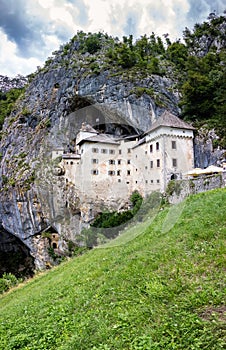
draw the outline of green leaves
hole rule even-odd
[[[14,107],[16,101],[22,93],[24,90],[24,88],[14,88],[5,93],[0,92],[0,129],[1,129],[5,119],[10,114]]]

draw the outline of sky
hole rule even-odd
[[[6,75],[12,78],[18,74],[27,75],[35,71],[38,66],[42,66],[48,57],[63,44],[69,41],[78,31],[91,32],[101,31],[120,38],[124,35],[132,34],[135,39],[145,34],[149,35],[153,32],[157,35],[161,35],[168,33],[171,40],[182,38],[184,27],[192,29],[195,23],[201,23],[208,18],[209,13],[216,11],[217,14],[222,14],[226,7],[225,0],[0,0],[0,75]]]

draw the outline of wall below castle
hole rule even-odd
[[[226,187],[226,178],[224,174],[217,174],[215,175],[203,176],[191,179],[179,180],[175,187],[175,190],[170,195],[168,198],[170,203],[172,204],[176,204],[180,202],[186,197],[192,194],[195,194],[215,189],[220,188]]]

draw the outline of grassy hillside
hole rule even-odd
[[[192,196],[186,200],[183,212],[175,226],[169,231],[161,229],[169,209],[162,210],[149,227],[141,234],[133,240],[123,245],[101,249],[95,249],[82,256],[67,262],[49,272],[36,277],[25,285],[15,289],[0,298],[0,350],[19,349],[43,349],[72,350],[76,349],[111,350],[156,350],[165,349],[192,350],[205,349],[218,350],[224,347],[225,306],[224,301],[225,264],[226,202],[226,189]]]

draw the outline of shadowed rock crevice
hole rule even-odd
[[[30,251],[28,247],[19,239],[10,233],[6,230],[0,224],[0,277],[5,273],[11,273],[18,277],[25,277],[23,276],[29,277],[33,275],[35,267],[34,262],[34,258],[30,255]]]

